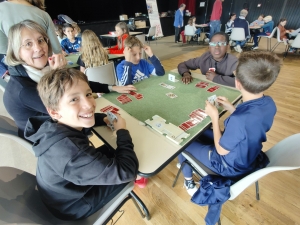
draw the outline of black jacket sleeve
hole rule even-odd
[[[97,93],[110,93],[109,89],[108,88],[108,84],[102,84],[98,82],[89,81],[89,85],[92,90],[92,92]]]
[[[117,147],[114,158],[109,158],[101,152],[104,152],[102,148],[108,148],[104,145],[96,149],[87,143],[85,144],[79,139],[77,144],[76,142],[70,143],[75,147],[80,146],[80,149],[77,155],[73,156],[71,160],[66,164],[63,177],[74,184],[81,185],[113,185],[128,182],[135,180],[138,170],[138,160],[134,151],[133,150],[133,144],[128,130],[121,129],[117,131]]]

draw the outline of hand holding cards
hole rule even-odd
[[[117,116],[113,113],[110,111],[108,111],[107,114],[107,116],[109,123],[107,126],[111,128],[112,132],[113,131],[115,130],[114,125],[114,120],[118,121],[117,120]]]

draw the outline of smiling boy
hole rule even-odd
[[[117,115],[117,121],[113,121],[117,136],[117,146],[116,150],[110,150],[107,146],[103,145],[97,148],[90,146],[88,137],[86,135],[90,127],[95,126],[106,125],[108,120],[105,114],[95,113],[96,103],[92,95],[91,87],[89,87],[87,77],[80,71],[73,69],[62,69],[60,70],[55,70],[42,77],[38,85],[38,92],[50,116],[38,116],[30,118],[25,129],[25,137],[33,143],[33,150],[38,158],[37,169],[37,183],[39,192],[43,201],[47,207],[56,217],[66,220],[72,220],[85,218],[97,211],[101,208],[120,192],[126,186],[128,182],[135,180],[138,169],[138,160],[133,149],[133,144],[129,132],[126,128],[125,120],[121,116]]]
[[[233,73],[236,69],[237,65],[237,58],[233,55],[227,53],[228,47],[229,39],[228,35],[223,32],[216,32],[212,37],[209,43],[209,51],[205,53],[201,56],[193,59],[188,60],[179,64],[178,67],[178,71],[182,76],[182,82],[187,85],[193,81],[190,70],[200,69],[201,73],[206,76],[207,79],[220,84],[228,86],[235,87],[235,77]],[[215,71],[210,71],[209,68],[215,68]]]

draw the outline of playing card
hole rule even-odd
[[[171,92],[170,92],[166,94],[169,98],[174,99],[172,98],[177,98],[178,96]]]
[[[219,90],[219,86],[214,86],[206,90],[209,92],[213,92],[217,90],[218,88]]]
[[[200,88],[205,88],[210,84],[208,82],[200,81],[202,82],[199,82],[194,86]]]
[[[175,87],[174,86],[163,83],[159,83],[160,86],[170,89],[174,89]]]
[[[115,107],[109,105],[99,110],[102,112],[106,112],[109,111],[113,108]]]
[[[216,95],[211,95],[213,96],[208,97],[208,99],[207,99],[210,103],[214,105],[215,103],[215,101],[217,97]]]
[[[209,68],[209,71],[215,72],[216,69],[214,68]]]
[[[168,75],[168,79],[173,82],[175,82],[175,75],[169,74]]]
[[[116,98],[121,104],[125,104],[130,102],[133,100],[126,95],[127,94],[123,94],[121,95]]]

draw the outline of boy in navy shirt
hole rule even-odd
[[[75,37],[75,31],[72,25],[67,23],[66,22],[63,26],[63,31],[67,38],[63,39],[61,42],[61,46],[63,50],[64,51],[68,54],[73,53],[78,53],[80,49],[81,45],[81,37]]]
[[[241,91],[243,103],[239,104],[236,108],[224,97],[218,96],[217,101],[224,109],[228,110],[231,114],[224,122],[225,129],[223,135],[220,130],[219,123],[219,114],[216,107],[206,101],[205,111],[212,120],[213,130],[208,130],[198,141],[194,142],[184,150],[191,154],[198,160],[213,172],[222,176],[232,178],[237,178],[241,177],[266,166],[269,162],[268,158],[262,150],[262,142],[266,142],[266,133],[271,128],[276,111],[276,107],[274,102],[271,97],[263,95],[263,92],[271,86],[275,81],[279,73],[281,64],[279,58],[274,54],[266,52],[249,52],[241,54],[236,71],[236,77],[235,84],[237,89]],[[190,167],[186,166],[182,169],[185,179],[184,184],[189,194],[193,195],[197,189],[192,178],[192,171]],[[181,163],[186,159],[180,154],[178,159]],[[205,137],[210,136],[210,138]]]
[[[165,74],[164,68],[157,57],[153,53],[150,47],[142,44],[140,40],[134,36],[130,36],[126,38],[124,43],[125,47],[124,50],[125,59],[117,67],[117,75],[119,82],[119,86],[124,86],[129,84],[133,84],[143,80],[144,79],[150,77],[151,74],[161,76]],[[145,52],[148,56],[152,64],[148,63],[148,61],[141,58],[143,48]]]

